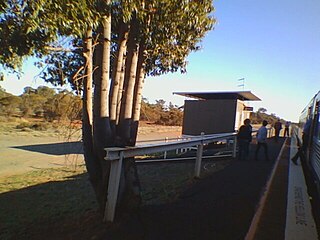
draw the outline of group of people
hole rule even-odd
[[[237,136],[238,145],[239,149],[238,154],[238,160],[246,160],[249,155],[249,146],[252,140],[252,128],[250,119],[245,119],[243,124],[239,129]],[[258,160],[258,154],[261,147],[264,149],[265,160],[269,160],[268,148],[267,141],[267,137],[268,131],[266,127],[269,123],[265,120],[263,120],[262,125],[257,132],[256,138],[257,142],[257,146],[255,152],[255,160]],[[306,122],[303,129],[302,139],[302,143],[294,157],[291,160],[296,166],[298,158],[303,159],[305,154],[309,139],[309,135],[308,135],[311,124],[311,120],[309,118]],[[279,118],[278,121],[274,124],[275,134],[275,140],[278,141],[279,135],[282,128],[282,125]],[[286,122],[285,124],[284,137],[289,136],[289,132],[290,122]]]
[[[282,124],[279,118],[275,124],[274,123],[275,135],[275,140],[278,141],[281,129],[282,129]],[[289,131],[290,123],[288,120],[285,124],[285,127],[283,137],[289,137]]]
[[[238,140],[239,152],[238,159],[241,160],[245,160],[248,158],[249,154],[249,147],[250,143],[252,140],[252,128],[250,119],[245,119],[244,121],[244,125],[241,126],[238,132],[237,139]],[[267,140],[267,129],[266,127],[268,123],[265,119],[262,123],[262,125],[259,129],[256,136],[257,140],[257,147],[255,153],[255,160],[258,160],[258,154],[261,147],[264,148],[265,158],[267,160],[269,160]]]
[[[238,159],[240,160],[244,160],[248,157],[249,153],[249,147],[250,143],[252,140],[252,128],[250,119],[245,119],[244,121],[244,125],[241,126],[238,132],[237,139],[238,140],[239,152]],[[262,125],[259,129],[256,136],[257,142],[257,147],[255,153],[255,160],[258,160],[258,154],[260,150],[260,148],[264,148],[265,160],[269,160],[267,140],[267,137],[268,131],[266,127],[269,123],[265,120],[263,120]],[[274,124],[275,134],[275,140],[278,141],[281,129],[282,129],[282,124],[278,118],[278,121]],[[289,132],[290,122],[286,122],[285,127],[284,133],[284,137],[288,136],[289,138]]]

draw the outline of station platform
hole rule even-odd
[[[222,170],[200,179],[184,192],[180,196],[177,200],[167,204],[159,205],[144,206],[136,217],[126,223],[124,230],[115,234],[109,234],[105,239],[180,240],[204,240],[208,239],[227,240],[239,240],[243,239],[266,240],[313,240],[318,239],[317,227],[313,217],[309,197],[304,179],[302,168],[300,162],[297,167],[290,162],[290,157],[297,151],[294,139],[288,138],[281,138],[277,141],[271,137],[268,142],[270,160],[266,162],[261,151],[257,162],[254,158],[256,144],[251,144],[249,159],[245,161],[232,160],[229,165]]]
[[[304,174],[302,164],[300,158],[296,166],[290,159],[297,153],[297,147],[296,138],[289,138],[284,142],[269,179],[266,185],[265,191],[261,198],[256,212],[246,237],[246,239],[264,240],[271,239],[300,240],[314,240],[319,239],[317,229],[316,221],[319,222],[319,214],[318,210],[312,208],[312,202],[315,208],[319,208],[319,204],[318,199],[312,199],[310,192],[312,187],[307,184],[308,179]]]

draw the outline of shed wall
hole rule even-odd
[[[184,117],[183,121],[182,134],[189,135],[200,135],[202,131],[206,134],[222,133],[229,132],[233,132],[235,125],[235,119],[237,104],[237,100],[235,99],[222,100],[208,100],[204,101],[194,100],[186,100],[184,107]]]
[[[244,109],[246,105],[245,105],[243,101],[237,100],[237,108],[235,122],[235,128],[236,132],[240,127],[242,124],[243,126],[243,121],[247,118],[251,119],[250,118],[251,111],[245,111]]]

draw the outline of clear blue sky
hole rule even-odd
[[[297,122],[300,113],[310,100],[320,89],[320,2],[316,0],[271,0],[267,1],[247,0],[238,0],[226,1],[218,0],[214,2],[217,23],[214,30],[208,33],[202,44],[202,50],[191,54],[188,59],[187,74],[174,73],[158,77],[150,77],[146,79],[143,95],[151,102],[157,99],[164,99],[167,103],[171,102],[178,105],[182,105],[185,98],[171,94],[176,91],[226,91],[243,90],[239,85],[238,79],[245,78],[244,90],[249,90],[262,99],[262,101],[249,103],[257,110],[260,106],[266,108],[268,113],[275,113],[278,117]],[[27,85],[36,86],[43,83],[40,79],[34,80],[34,68],[28,64],[25,69],[25,74],[20,81],[8,78],[5,82],[0,82],[0,85],[13,94],[21,94],[23,87]]]
[[[245,78],[245,90],[249,90],[262,99],[262,101],[249,103],[257,110],[260,106],[266,108],[268,113],[273,113],[287,120],[298,121],[299,114],[314,94],[320,90],[320,2],[315,0],[271,0],[267,1],[247,0],[238,0],[226,1],[218,0],[214,2],[217,23],[215,29],[208,34],[202,43],[203,49],[189,56],[188,74],[169,74],[160,77],[147,79],[143,95],[151,101],[162,98],[167,101],[182,104],[184,99],[180,96],[172,96],[173,91],[199,91],[242,90],[237,79]]]

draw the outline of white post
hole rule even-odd
[[[201,165],[202,158],[203,152],[203,143],[202,143],[197,146],[197,154],[195,166],[195,178],[199,178],[200,177]],[[201,136],[202,139],[204,135],[204,134],[202,131]]]
[[[237,136],[234,136],[233,151],[232,157],[235,158],[236,158],[237,143]]]
[[[167,157],[167,151],[165,151],[164,154],[164,159],[168,158]],[[165,137],[165,143],[169,142],[168,141],[168,137]]]
[[[176,149],[176,154],[179,154],[179,148]],[[177,140],[177,141],[181,141],[181,136],[179,136]]]
[[[117,160],[111,161],[110,175],[109,176],[108,191],[107,200],[105,209],[104,220],[106,222],[113,222],[115,214],[119,189],[121,173],[122,169],[123,155],[123,151],[121,151],[119,160]]]
[[[273,137],[273,128],[271,127],[269,131],[269,138]]]

